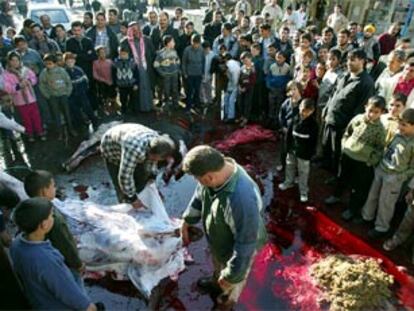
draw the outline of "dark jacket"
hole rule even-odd
[[[180,59],[182,59],[183,54],[186,47],[191,45],[191,38],[193,34],[198,34],[195,30],[192,34],[188,35],[185,33],[179,36],[178,41],[176,46],[176,50]]]
[[[93,78],[92,69],[92,62],[98,58],[94,49],[94,45],[91,39],[87,37],[83,37],[80,41],[75,38],[76,37],[72,37],[67,40],[66,45],[66,51],[73,53],[77,55],[76,61],[76,65],[82,68],[90,80]]]
[[[110,52],[109,56],[111,59],[115,59],[118,55],[118,45],[119,45],[117,37],[115,33],[107,26],[106,29],[107,35],[109,38],[109,48]],[[95,46],[96,36],[97,35],[96,26],[94,26],[86,32],[85,35],[90,38],[94,46]]]
[[[318,126],[314,114],[303,120],[301,118],[299,114],[294,117],[294,118],[288,130],[287,143],[287,151],[292,153],[298,158],[305,160],[310,160],[316,152],[317,141],[318,135]]]
[[[289,129],[291,126],[294,118],[298,115],[299,109],[299,103],[295,106],[293,107],[291,103],[291,98],[287,98],[282,104],[280,109],[278,118],[280,127],[283,128]]]
[[[204,34],[203,36],[205,41],[208,41],[210,44],[212,46],[215,39],[217,37],[221,34],[222,23],[210,23],[206,25],[204,29]]]
[[[203,74],[205,58],[204,52],[202,48],[201,47],[196,49],[191,46],[188,46],[184,51],[183,57],[182,60],[182,72],[184,76],[202,76]]]
[[[364,111],[364,106],[370,97],[374,95],[375,89],[374,82],[368,73],[364,70],[357,76],[353,78],[350,73],[348,73],[338,80],[334,93],[328,102],[323,115],[325,119],[326,124],[333,126],[340,129],[345,129],[345,128],[354,116]]]
[[[9,42],[3,38],[0,38],[0,61],[5,69],[7,55],[13,48],[13,46],[11,44],[11,42]]]
[[[179,34],[177,30],[175,29],[170,25],[169,25],[164,33],[161,33],[160,27],[158,26],[152,30],[150,37],[153,43],[155,50],[160,50],[163,46],[163,37],[166,35],[171,35],[178,44],[179,40]]]
[[[55,248],[63,255],[66,265],[71,269],[79,270],[82,266],[82,261],[80,260],[77,247],[76,242],[66,223],[64,216],[55,208],[53,213],[54,223],[53,227],[50,231],[46,236],[47,239],[49,239],[53,247]]]
[[[42,46],[40,42],[37,39],[33,38],[29,43],[29,47],[37,51],[42,57],[49,53],[54,54],[61,51],[60,50],[59,45],[57,44],[55,40],[51,39],[46,36],[45,38],[46,42],[46,46]]]
[[[291,58],[294,53],[294,50],[291,42],[290,40],[286,42],[279,41],[280,49],[280,50],[286,54],[287,58],[286,57],[286,62],[290,64],[290,62]]]
[[[87,96],[88,92],[88,79],[84,71],[78,66],[73,67],[75,68],[65,68],[71,80],[73,88],[71,95],[71,97]]]

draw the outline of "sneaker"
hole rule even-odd
[[[336,204],[340,202],[341,201],[340,198],[337,197],[332,195],[332,196],[329,197],[324,200],[325,204],[330,205]]]
[[[29,136],[28,138],[28,142],[33,143],[35,142],[35,138],[33,136]]]
[[[383,238],[387,236],[388,232],[384,232],[378,231],[376,229],[372,229],[368,231],[368,236],[372,239],[379,239]]]
[[[354,214],[350,209],[346,209],[341,215],[341,218],[346,221],[349,221],[353,219],[354,215]]]
[[[283,171],[283,165],[278,165],[276,168],[277,171],[279,172]]]
[[[282,182],[284,183],[279,184],[278,188],[282,191],[284,191],[288,189],[292,188],[295,186],[292,184],[287,184],[286,182]]]
[[[304,194],[300,195],[300,201],[301,203],[305,203],[308,202],[308,196],[307,194]]]
[[[383,249],[387,251],[391,251],[397,248],[400,244],[395,241],[396,240],[392,238],[388,240],[383,243]]]
[[[46,141],[47,139],[45,134],[41,135],[40,136],[40,140],[42,141]]]

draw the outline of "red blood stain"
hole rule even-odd
[[[85,200],[85,199],[89,198],[89,196],[87,192],[88,186],[82,185],[78,185],[73,188],[75,192],[77,192],[81,200]]]

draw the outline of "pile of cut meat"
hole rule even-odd
[[[330,305],[330,310],[384,310],[391,306],[389,301],[392,296],[392,293],[389,287],[394,283],[393,277],[382,270],[379,261],[372,258],[357,258],[341,255],[331,255],[320,260],[311,266],[310,274],[324,293],[323,299],[327,301]]]

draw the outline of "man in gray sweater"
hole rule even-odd
[[[182,62],[182,71],[185,82],[186,95],[187,95],[186,111],[189,112],[193,107],[197,107],[199,103],[199,95],[203,72],[205,58],[203,50],[201,47],[201,38],[198,34],[194,34],[191,39],[191,45],[185,48],[183,55]]]

